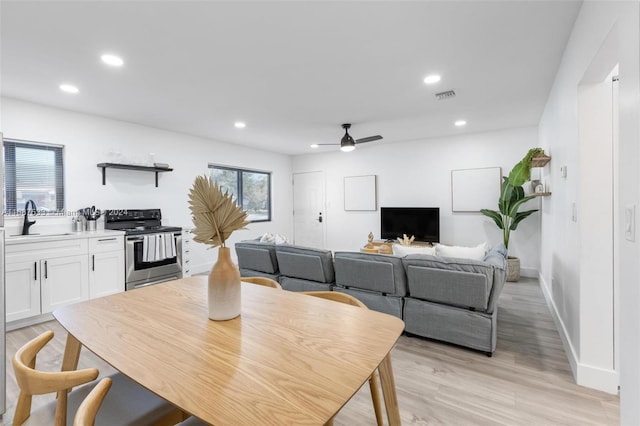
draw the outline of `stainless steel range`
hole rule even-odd
[[[105,228],[108,229],[125,231],[125,269],[126,291],[179,278],[182,276],[182,244],[181,227],[161,226],[161,209],[146,209],[144,210],[110,210],[105,216]]]

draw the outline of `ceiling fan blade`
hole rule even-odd
[[[359,144],[361,143],[365,143],[375,141],[382,139],[383,139],[383,137],[379,135],[374,135],[376,136],[372,136],[359,139],[355,140],[355,143]]]
[[[330,144],[316,144],[314,145],[323,146],[332,146],[341,145],[338,143],[332,143]]]

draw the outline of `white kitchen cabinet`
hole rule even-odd
[[[86,255],[78,255],[64,257],[40,260],[41,306],[42,313],[49,313],[60,307],[89,299],[88,260]]]
[[[125,291],[125,271],[124,248],[124,236],[102,236],[95,238],[90,238],[88,247],[89,253],[89,298],[91,299]]]
[[[42,314],[47,314],[65,305],[120,292],[125,290],[124,239],[122,232],[115,235],[107,231],[98,235],[42,241],[35,238],[29,241],[19,238],[6,244],[6,301],[7,323],[16,321],[18,325],[33,321]]]
[[[6,321],[9,322],[31,317],[40,314],[40,279],[38,273],[38,261],[27,261],[25,262],[7,262],[5,270],[6,292]]]

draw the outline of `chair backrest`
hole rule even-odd
[[[257,276],[255,277],[242,277],[241,279],[242,281],[255,284],[274,288],[278,289],[282,289],[282,288],[279,283],[272,279],[265,277],[261,277]]]
[[[18,350],[12,360],[16,380],[20,391],[14,415],[13,425],[22,425],[30,415],[32,396],[49,393],[56,392],[58,396],[54,425],[66,425],[67,400],[67,389],[69,389],[94,380],[98,377],[99,371],[94,368],[81,370],[58,372],[42,372],[35,369],[37,353],[54,337],[53,331],[47,331],[27,343]]]
[[[112,384],[112,380],[109,378],[104,378],[98,383],[82,402],[79,407],[74,418],[73,426],[94,426],[97,413]]]
[[[321,298],[338,302],[362,308],[368,309],[366,305],[358,299],[348,294],[339,292],[329,291],[311,291],[307,292],[300,292],[303,294]]]

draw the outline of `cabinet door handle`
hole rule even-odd
[[[95,271],[95,255],[92,255],[92,271]]]
[[[45,279],[48,279],[48,265],[46,260],[45,263]]]
[[[115,241],[116,239],[116,237],[114,237],[110,238],[98,239],[99,242],[108,241]]]
[[[34,281],[37,281],[37,262],[38,261],[34,262]]]

